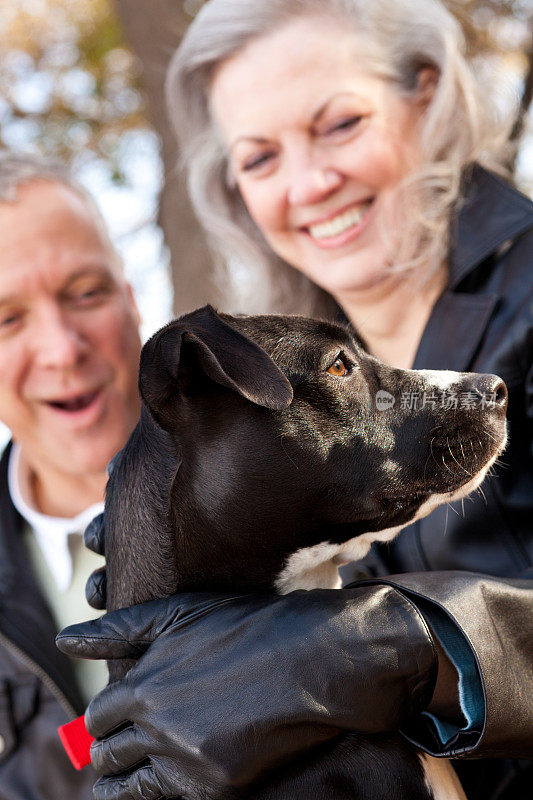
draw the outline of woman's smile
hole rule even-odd
[[[319,247],[330,249],[343,246],[354,240],[365,228],[367,219],[373,205],[373,197],[364,203],[357,203],[338,212],[334,212],[323,220],[311,223],[301,228]]]

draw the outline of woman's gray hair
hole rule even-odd
[[[227,152],[210,113],[209,98],[210,85],[216,68],[245,47],[250,41],[270,33],[297,17],[322,15],[352,27],[364,52],[358,65],[389,80],[404,97],[417,91],[419,71],[426,66],[436,69],[438,84],[424,115],[421,133],[422,168],[401,183],[402,201],[394,204],[395,216],[388,221],[394,230],[402,230],[402,238],[390,271],[409,271],[423,278],[442,265],[449,247],[450,214],[459,197],[464,169],[476,161],[504,173],[509,126],[499,113],[490,88],[483,86],[476,67],[467,58],[463,33],[455,17],[437,0],[210,0],[199,12],[171,62],[167,80],[167,97],[172,120],[181,145],[191,199],[198,217],[207,232],[216,260],[225,275],[229,310],[296,312],[327,316],[334,306],[330,298],[307,278],[275,256],[247,212],[237,188],[228,180]]]

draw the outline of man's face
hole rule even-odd
[[[137,371],[140,348],[138,312],[107,238],[84,200],[76,192],[57,182],[37,181],[20,187],[16,202],[0,202],[0,419],[8,426],[37,477],[51,471],[79,477],[102,473],[113,454],[122,447],[138,417]]]

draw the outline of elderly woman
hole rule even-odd
[[[70,652],[108,658],[144,654],[127,678],[98,695],[87,712],[88,728],[101,740],[93,762],[102,775],[94,797],[218,796],[229,787],[242,791],[266,769],[297,755],[338,732],[337,721],[354,730],[373,732],[398,728],[427,752],[461,758],[458,769],[469,798],[529,798],[532,772],[528,759],[533,753],[533,473],[531,468],[533,356],[533,205],[503,179],[505,131],[467,58],[461,31],[451,14],[436,0],[210,0],[198,15],[173,61],[167,88],[186,160],[191,196],[219,261],[256,273],[245,284],[253,291],[236,303],[243,310],[279,310],[344,318],[358,329],[370,352],[393,366],[498,373],[508,384],[510,444],[503,462],[462,514],[440,510],[406,530],[393,545],[356,566],[356,575],[375,578],[364,599],[375,606],[385,583],[411,602],[402,623],[384,607],[382,623],[389,628],[394,654],[372,647],[373,625],[348,624],[341,630],[330,622],[356,590],[325,593],[323,604],[299,602],[298,634],[285,625],[272,629],[263,599],[181,597],[112,614],[70,638]],[[299,679],[310,667],[320,669],[321,639],[328,636],[328,673],[311,714]],[[233,661],[227,648],[245,636],[249,625],[256,632],[258,647],[243,646]],[[184,658],[197,662],[197,674],[185,693],[179,677]],[[267,699],[282,692],[284,714],[269,718]],[[229,708],[224,687],[229,681],[242,697],[239,709]],[[368,658],[355,672],[346,652],[360,652],[363,644]],[[250,685],[259,652],[265,663],[261,685]],[[400,668],[415,651],[420,667],[407,678]],[[294,598],[289,594],[276,609],[289,619]],[[108,732],[126,720],[134,723],[117,734]],[[420,614],[430,627],[420,634]]]

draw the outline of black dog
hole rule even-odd
[[[338,565],[364,556],[373,540],[390,540],[403,526],[429,513],[436,505],[463,497],[477,487],[505,445],[506,388],[496,376],[392,369],[368,355],[348,330],[336,325],[298,317],[268,316],[229,318],[206,307],[174,321],[153,336],[142,350],[139,383],[143,403],[140,421],[116,462],[108,487],[105,512],[108,610],[187,590],[254,591],[338,587]],[[391,800],[391,790],[361,777],[370,773],[396,776],[395,800],[424,800],[463,797],[450,783],[451,767],[444,761],[444,774],[435,783],[429,759],[422,758],[399,736],[362,736],[348,733],[337,738],[294,776],[287,769],[276,782],[253,792],[254,800],[284,800],[307,797],[317,800]],[[126,667],[110,664],[112,679],[119,677]],[[452,404],[454,393],[469,398],[469,402]],[[333,792],[327,776],[342,776]]]

